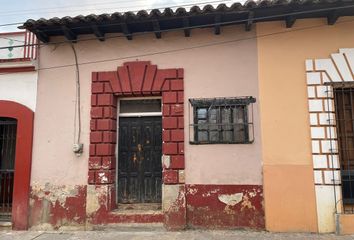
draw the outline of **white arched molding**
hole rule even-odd
[[[340,167],[338,153],[338,144],[336,132],[335,109],[333,91],[332,86],[325,83],[336,82],[354,82],[354,48],[347,48],[345,49],[340,49],[338,53],[331,54],[330,58],[324,59],[312,59],[306,60],[307,89],[308,95],[308,105],[312,146],[312,155],[317,208],[318,228],[320,232],[335,232],[335,213],[337,204],[337,211],[341,211],[342,203],[341,205]]]

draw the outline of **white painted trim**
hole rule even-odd
[[[310,121],[310,126],[312,145],[313,168],[314,174],[315,190],[317,213],[318,227],[319,233],[334,232],[336,228],[334,217],[335,210],[341,213],[342,205],[341,198],[340,173],[337,169],[340,165],[338,157],[337,148],[338,144],[336,132],[336,122],[332,122],[335,117],[333,89],[330,85],[326,85],[326,83],[337,82],[354,82],[353,76],[354,72],[352,66],[354,66],[354,48],[352,49],[340,49],[338,53],[332,53],[328,59],[307,59],[305,63],[306,67],[308,94],[308,101]]]
[[[118,117],[139,117],[158,116],[162,116],[162,97],[160,96],[153,96],[151,97],[126,97],[118,98],[118,106],[117,111]],[[142,112],[124,113],[120,113],[120,101],[123,100],[143,100],[145,99],[161,99],[161,111],[159,112]]]
[[[9,74],[5,74],[1,76],[0,87],[0,100],[4,100],[11,101],[21,104],[29,108],[35,112],[36,107],[37,91],[37,85],[38,71],[32,71],[30,72],[20,72]]]
[[[8,62],[4,62],[0,63],[0,68],[19,67],[30,67],[35,66],[33,67],[37,68],[38,64],[37,60],[31,60],[29,61],[20,61]]]
[[[139,117],[156,116],[162,116],[162,112],[138,112],[136,113],[119,113],[119,117]]]

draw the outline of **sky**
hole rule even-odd
[[[171,7],[181,6],[187,8],[187,9],[194,5],[203,6],[207,4],[217,5],[223,3],[230,5],[234,2],[244,2],[244,0],[239,1],[235,0],[156,0],[79,0],[11,0],[0,0],[0,25],[16,23],[21,23],[29,19],[33,19],[58,17],[83,15],[119,12],[134,11],[145,9],[150,10],[148,9]],[[11,25],[9,26],[0,26],[0,32],[7,32],[18,31],[17,26],[19,25]]]

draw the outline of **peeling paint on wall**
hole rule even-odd
[[[96,190],[96,186],[92,185],[88,185],[87,188],[87,196],[86,211],[87,215],[90,215],[98,211],[100,207],[99,200],[99,198],[100,192]]]
[[[237,204],[242,201],[243,195],[243,193],[236,193],[234,194],[222,194],[218,196],[218,198],[219,200],[227,205],[233,206]],[[210,196],[210,194],[211,193],[208,193],[209,195],[206,196]]]
[[[43,230],[61,229],[77,227],[90,227],[91,225],[121,223],[163,223],[168,230],[181,230],[187,226],[197,228],[232,228],[247,227],[259,229],[264,228],[263,194],[261,186],[237,185],[163,185],[163,203],[161,212],[139,213],[130,214],[120,211],[115,204],[115,192],[110,188],[115,188],[114,185],[90,186],[58,186],[47,183],[43,185],[34,182],[31,187],[30,210],[30,225],[32,229]]]
[[[164,222],[165,227],[170,230],[183,230],[186,226],[186,204],[185,189],[185,185],[163,185],[163,212],[165,217]]]
[[[187,222],[189,227],[196,228],[205,228],[218,229],[222,228],[226,229],[246,227],[249,228],[263,229],[265,225],[264,215],[263,196],[262,186],[254,185],[187,185],[186,195],[187,203]]]
[[[93,225],[111,224],[130,223],[159,223],[163,222],[163,216],[162,212],[156,211],[158,212],[153,211],[148,213],[129,213],[122,211],[120,211],[119,206],[117,209],[115,198],[115,187],[112,183],[112,185],[100,185],[102,186],[89,185],[87,188],[87,205],[86,209],[87,215],[86,227],[89,228]]]
[[[60,186],[47,183],[42,185],[35,182],[31,184],[30,209],[30,213],[29,220],[31,229],[38,229],[42,230],[51,229],[58,229],[66,226],[84,226],[86,219],[86,186],[74,185],[76,186],[66,185]]]

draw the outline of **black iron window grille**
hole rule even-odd
[[[252,97],[239,97],[237,98],[219,98],[197,99],[191,99],[189,100],[191,108],[190,109],[190,144],[245,144],[254,142],[253,123],[253,103],[257,100]]]
[[[7,221],[11,219],[12,204],[14,180],[14,166],[15,158],[16,142],[17,120],[9,118],[4,118],[0,117],[0,221]]]
[[[341,176],[342,193],[343,209],[345,213],[354,213],[354,85],[349,83],[343,84],[336,84],[332,83],[334,95],[335,109],[338,143],[338,148],[340,164]]]

